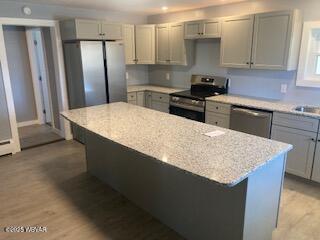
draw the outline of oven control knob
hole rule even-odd
[[[175,101],[179,101],[179,97],[172,97],[172,100]]]
[[[200,102],[199,101],[195,100],[192,100],[192,104],[196,105]]]

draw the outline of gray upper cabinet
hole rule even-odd
[[[288,154],[286,168],[286,172],[302,177],[309,179],[311,178],[311,174],[313,162],[315,148],[316,144],[315,140],[317,136],[317,133],[290,128],[279,126],[273,125],[272,130],[271,138],[283,142],[288,143],[293,145],[293,149]]]
[[[220,62],[221,66],[226,67],[250,68],[250,63],[252,43],[253,31],[254,15],[248,15],[246,16],[242,16],[226,18],[224,19],[222,24],[221,45],[221,49]]]
[[[281,11],[283,12],[278,12],[259,14],[255,15],[253,43],[252,50],[252,64],[251,68],[258,69],[292,70],[296,69],[298,57],[298,48],[292,46],[300,39],[299,35],[301,35],[299,23],[301,24],[299,13],[296,11]]]
[[[123,25],[124,33],[124,42],[125,48],[126,64],[155,64],[155,25]]]
[[[185,23],[185,34],[184,38],[187,39],[195,39],[200,38],[201,33],[202,29],[202,21],[190,21]]]
[[[101,22],[100,27],[101,25],[101,31],[102,39],[107,40],[119,40],[123,39],[123,29],[122,24],[115,23]]]
[[[170,59],[169,44],[169,25],[167,24],[161,24],[156,26],[156,63],[161,64],[169,64]]]
[[[265,13],[253,15],[227,18],[223,20],[221,46],[221,65],[225,67],[262,69],[279,70],[288,70],[286,71],[296,70],[298,62],[299,47],[301,36],[302,22],[300,13],[297,9],[290,11],[286,11]]]
[[[187,43],[184,39],[184,23],[171,23],[169,24],[160,24],[156,26],[156,63],[159,64],[184,65],[186,65],[191,62],[191,58],[193,51],[193,43],[189,41]]]
[[[318,140],[315,153],[313,169],[312,174],[312,180],[316,181],[320,183],[320,133],[318,136]]]
[[[169,52],[170,56],[169,61],[170,59],[170,64],[179,65],[185,65],[186,63],[186,52],[184,37],[184,24],[182,23],[174,23],[169,25],[169,48],[170,48]]]
[[[136,63],[139,64],[154,64],[155,62],[155,25],[136,25],[135,28],[135,41]]]
[[[214,19],[210,19],[198,21],[193,21],[184,23],[185,33],[184,38],[187,39],[191,39],[212,38],[220,38],[221,36],[221,20],[216,18]]]
[[[114,23],[109,23],[97,20],[77,19],[71,19],[69,20],[65,20],[60,22],[61,36],[62,40],[73,40],[77,39],[92,40],[117,40],[122,39],[122,24]]]
[[[124,25],[123,27],[124,37],[125,55],[125,62],[127,65],[136,63],[135,48],[135,29],[134,25]]]

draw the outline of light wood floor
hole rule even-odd
[[[38,240],[42,239],[93,240],[148,240],[163,239],[182,240],[180,236],[153,218],[148,214],[134,205],[112,189],[95,178],[86,174],[85,156],[84,147],[79,143],[72,141],[62,141],[55,143],[26,150],[13,156],[0,157],[0,239],[13,240]],[[274,233],[273,240],[301,240],[305,239],[312,240],[320,239],[320,185],[307,184],[294,178],[286,178],[282,200],[279,227]],[[3,228],[7,226],[44,226],[48,228],[48,233],[4,233]]]
[[[19,135],[21,147],[23,149],[45,144],[53,142],[60,140],[62,140],[62,137],[55,133],[49,125],[45,124],[36,124],[38,125],[34,125],[22,127],[18,128]]]

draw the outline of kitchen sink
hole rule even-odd
[[[320,107],[303,106],[302,106],[299,106],[295,108],[295,111],[310,113],[320,114]]]

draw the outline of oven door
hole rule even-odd
[[[201,122],[205,122],[205,113],[203,112],[196,111],[188,109],[187,109],[180,107],[170,105],[169,111],[170,109],[170,114],[171,114],[187,118],[188,119],[189,119]]]

